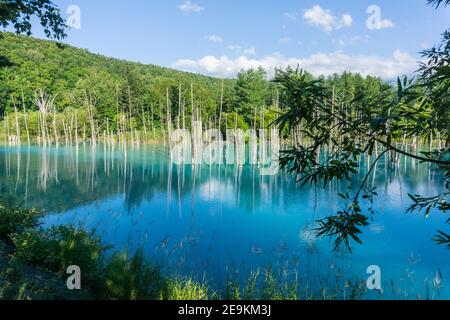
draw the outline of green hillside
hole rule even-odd
[[[7,116],[8,121],[0,123],[0,136],[7,137],[20,136],[24,138],[27,129],[32,138],[40,137],[52,140],[73,139],[77,135],[85,137],[100,136],[106,131],[111,133],[124,132],[135,133],[153,131],[153,138],[167,131],[168,118],[173,127],[184,125],[190,127],[191,119],[198,119],[210,126],[219,122],[222,129],[236,126],[243,128],[267,126],[272,123],[289,102],[279,91],[279,85],[268,81],[266,72],[262,69],[243,71],[233,80],[224,80],[166,68],[110,58],[60,43],[7,33],[3,33],[0,42],[0,121]],[[323,83],[338,105],[346,109],[354,109],[351,114],[358,114],[355,106],[350,106],[355,98],[361,95],[370,95],[393,90],[390,85],[375,77],[363,77],[358,74],[344,73],[323,79]],[[40,96],[53,102],[46,113],[38,112],[37,100]],[[20,111],[18,115],[19,121],[15,121],[16,110],[27,111],[27,119]]]
[[[21,93],[23,89],[27,111],[36,109],[34,102],[35,92],[40,89],[44,90],[48,95],[58,94],[55,105],[59,112],[68,107],[80,107],[86,94],[91,95],[99,116],[107,116],[111,118],[117,113],[117,103],[122,110],[138,114],[144,105],[146,111],[150,106],[157,107],[162,104],[166,105],[167,88],[169,91],[170,104],[174,110],[178,109],[180,84],[181,86],[183,103],[187,100],[191,101],[190,86],[193,84],[195,102],[202,108],[202,112],[209,113],[216,108],[220,97],[222,80],[195,74],[178,71],[153,65],[147,65],[110,58],[77,48],[51,41],[42,40],[8,33],[2,33],[3,37],[0,41],[0,54],[1,60],[0,79],[0,115],[4,114],[5,110],[12,112],[14,101],[21,105]],[[226,81],[225,86],[229,85],[232,81]]]

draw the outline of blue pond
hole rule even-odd
[[[103,240],[114,245],[114,250],[129,252],[142,247],[147,257],[159,263],[172,273],[206,279],[214,288],[224,287],[229,270],[238,270],[243,279],[253,270],[263,270],[269,266],[288,275],[296,275],[305,284],[313,288],[332,288],[337,278],[356,281],[367,279],[367,268],[374,264],[381,268],[383,290],[366,293],[368,299],[406,299],[426,298],[441,299],[450,298],[447,282],[450,278],[450,251],[432,241],[438,230],[445,230],[446,215],[432,210],[428,218],[421,214],[405,213],[411,202],[408,193],[433,196],[443,190],[442,174],[431,167],[403,157],[393,168],[384,161],[379,163],[369,178],[369,184],[377,187],[373,220],[361,235],[362,245],[354,244],[352,254],[342,249],[334,253],[332,240],[316,238],[314,230],[317,226],[316,221],[335,213],[344,206],[344,200],[337,193],[348,192],[349,182],[333,182],[324,187],[305,186],[301,189],[293,177],[281,172],[275,176],[261,176],[257,166],[246,165],[242,167],[231,165],[176,166],[170,163],[167,150],[161,146],[147,146],[124,151],[100,146],[94,149],[82,145],[78,148],[0,147],[0,201],[47,210],[45,225],[73,224],[96,230]],[[357,182],[362,180],[370,164],[362,157],[359,175],[354,176],[354,189]]]

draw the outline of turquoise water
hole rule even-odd
[[[442,175],[429,166],[403,159],[394,167],[390,167],[382,160],[368,181],[378,187],[375,205],[376,213],[370,226],[364,229],[362,235],[363,245],[355,245],[352,255],[344,250],[333,253],[329,239],[317,239],[313,231],[316,221],[336,212],[344,205],[337,193],[348,190],[344,182],[334,182],[323,189],[310,186],[300,188],[292,177],[282,173],[275,176],[260,176],[256,166],[183,166],[169,165],[168,152],[162,147],[142,147],[138,149],[110,150],[102,146],[95,149],[81,146],[77,148],[0,147],[0,201],[47,210],[46,226],[70,223],[96,229],[106,242],[114,244],[116,250],[134,250],[142,247],[148,257],[158,262],[173,273],[207,279],[212,286],[219,288],[225,284],[228,270],[237,270],[243,278],[252,270],[269,266],[291,275],[296,273],[303,283],[315,288],[332,287],[336,278],[362,280],[368,277],[366,270],[369,265],[377,265],[381,267],[383,292],[368,292],[367,298],[381,299],[450,298],[447,282],[450,277],[449,259],[450,251],[432,241],[437,229],[444,230],[447,216],[433,210],[427,220],[422,214],[406,214],[411,201],[406,194],[434,195],[443,190]],[[361,159],[360,174],[353,178],[355,183],[363,178],[369,164],[365,159]],[[433,280],[439,271],[443,280],[439,289],[434,285]]]

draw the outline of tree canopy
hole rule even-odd
[[[0,3],[0,26],[5,28],[12,24],[17,33],[22,33],[30,36],[32,33],[31,17],[35,16],[39,19],[40,23],[44,29],[45,34],[48,38],[63,39],[66,35],[65,31],[66,27],[65,20],[61,17],[60,10],[51,0],[2,0]]]

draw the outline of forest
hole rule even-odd
[[[141,135],[141,141],[161,140],[170,122],[173,127],[190,127],[193,118],[202,120],[206,126],[223,129],[238,127],[242,129],[268,127],[284,111],[286,102],[276,83],[270,81],[263,69],[241,71],[235,79],[219,79],[148,65],[109,58],[53,41],[42,40],[3,32],[0,53],[2,61],[0,72],[0,116],[4,119],[0,136],[16,142],[18,133],[22,141],[27,141],[27,134],[32,141],[43,136],[39,127],[41,112],[47,113],[45,120],[50,130],[48,139],[64,141],[75,137],[75,130],[81,138],[89,139],[104,132],[116,133],[122,130]],[[330,92],[332,91],[338,105],[349,106],[354,99],[362,94],[373,95],[388,91],[393,97],[395,87],[379,78],[349,73],[321,78]],[[15,112],[19,113],[16,121]],[[290,133],[285,131],[285,138]],[[308,78],[313,79],[308,73]]]

